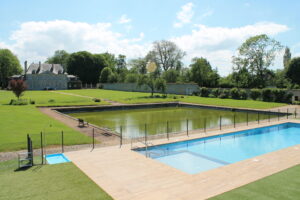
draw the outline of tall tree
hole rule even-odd
[[[209,62],[204,58],[197,58],[197,57],[192,59],[192,63],[191,66],[190,64],[192,77],[191,76],[192,81],[196,82],[199,86],[210,87],[216,87],[218,84],[219,74],[218,76],[217,70],[213,70]]]
[[[181,61],[184,56],[185,56],[185,52],[179,49],[177,45],[174,42],[163,40],[159,41],[155,41],[153,44],[153,49],[148,53],[146,57],[147,61],[152,61],[154,62],[161,68],[165,71],[172,69],[180,68],[182,66]]]
[[[145,58],[136,58],[138,59],[133,59],[129,61],[129,65],[131,66],[131,71],[142,74],[146,74],[147,72],[147,62]]]
[[[290,62],[286,71],[286,77],[290,79],[293,84],[297,84],[300,85],[300,57],[296,57],[298,58],[293,58]]]
[[[69,74],[73,74],[78,76],[83,83],[90,83],[94,84],[98,83],[99,77],[102,69],[108,65],[106,59],[106,57],[102,54],[96,54],[94,55],[90,53],[85,51],[80,51],[82,52],[71,53],[67,61],[67,70]]]
[[[275,40],[270,38],[267,35],[263,34],[261,35],[253,36],[248,39],[239,47],[238,52],[238,56],[233,57],[233,64],[237,67],[234,69],[239,70],[245,68],[255,77],[255,87],[261,88],[266,86],[265,77],[268,72],[268,67],[273,64],[274,59],[276,54],[282,47],[279,42]]]
[[[287,47],[286,46],[285,51],[283,58],[283,62],[284,68],[287,68],[289,63],[291,59],[291,53],[289,48]]]
[[[8,86],[7,79],[8,77],[13,75],[16,74],[20,74],[22,71],[22,69],[18,59],[9,49],[0,49],[0,88],[4,88]]]
[[[56,50],[54,53],[54,55],[48,58],[47,57],[46,63],[53,64],[61,64],[66,72],[67,70],[67,60],[69,56],[69,52],[68,54],[65,50]]]

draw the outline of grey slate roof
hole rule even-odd
[[[46,64],[48,63],[38,64],[32,63],[28,68],[26,74],[39,74],[47,72],[51,72],[55,74],[60,74],[64,73],[63,67],[59,64]]]

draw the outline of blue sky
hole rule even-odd
[[[290,1],[286,2],[279,0],[229,0],[225,1],[217,0],[194,1],[176,0],[151,0],[143,1],[139,0],[118,1],[114,0],[108,1],[84,0],[45,0],[41,1],[35,0],[13,0],[7,1],[1,0],[0,15],[0,48],[10,48],[22,61],[27,60],[31,62],[44,61],[58,49],[64,49],[71,52],[86,50],[96,53],[108,51],[117,54],[126,54],[128,59],[145,55],[151,47],[151,43],[156,40],[166,39],[173,41],[188,54],[183,61],[187,66],[193,56],[206,57],[214,67],[218,68],[221,74],[225,75],[231,72],[231,58],[240,44],[247,38],[253,35],[265,33],[291,48],[293,56],[300,56],[300,39],[299,35],[300,27],[299,17],[300,1]],[[282,68],[281,54],[279,55],[273,68]]]

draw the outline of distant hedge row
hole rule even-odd
[[[235,88],[227,89],[218,88],[210,89],[205,87],[201,87],[199,93],[195,93],[193,94],[199,96],[204,97],[219,98],[226,99],[224,98],[238,99],[245,100],[247,99],[260,100],[268,102],[273,102],[290,103],[293,95],[290,93],[285,89],[273,89],[269,88],[261,89],[254,89],[248,90]]]

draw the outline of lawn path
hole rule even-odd
[[[81,97],[85,98],[94,99],[95,97],[88,96],[75,94],[73,93],[68,93],[55,91],[51,91],[51,92],[60,94],[74,96]],[[101,97],[101,100],[105,101],[111,104],[112,105],[126,105],[126,104],[115,101],[114,101],[107,99],[102,99]]]

